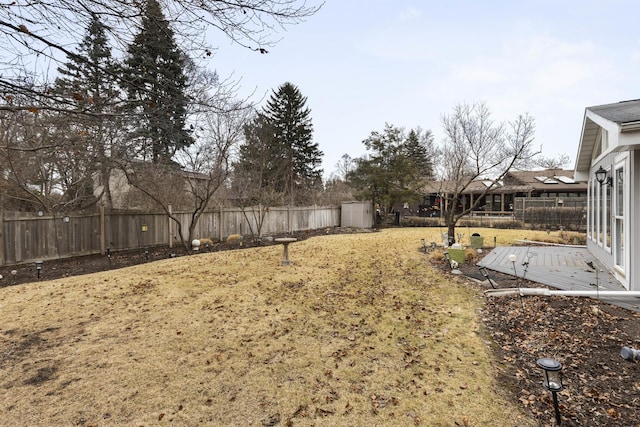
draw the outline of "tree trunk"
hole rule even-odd
[[[448,240],[449,246],[450,246],[456,242],[455,237],[455,223],[452,218],[447,220],[448,224],[447,228]]]

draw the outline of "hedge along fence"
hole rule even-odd
[[[117,251],[164,245],[172,246],[180,244],[176,224],[164,213],[157,212],[153,213],[128,211],[108,211],[101,208],[99,213],[92,214],[42,215],[20,212],[4,212],[0,208],[0,266],[67,257],[104,253],[108,250]],[[340,226],[340,206],[315,207],[271,207],[265,215],[261,235],[280,234]],[[220,208],[202,213],[192,237],[222,240],[231,234],[249,235],[257,232],[256,219],[259,214],[259,207],[245,209],[235,208]],[[181,223],[184,239],[188,238],[188,226],[192,215],[188,212],[173,213]],[[253,221],[250,228],[248,221]]]
[[[582,197],[568,197],[566,198],[524,198],[520,199],[516,198],[514,210],[515,217],[533,229],[562,229],[576,231],[586,231],[587,199]]]

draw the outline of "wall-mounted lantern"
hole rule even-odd
[[[612,179],[609,175],[608,177],[608,173],[601,165],[598,170],[595,172],[595,176],[597,181],[600,185],[606,185],[604,184],[611,186],[612,184]]]

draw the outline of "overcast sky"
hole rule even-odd
[[[271,91],[287,81],[296,85],[307,99],[314,126],[314,138],[324,153],[323,167],[327,178],[343,154],[358,157],[367,152],[362,142],[373,131],[382,131],[386,123],[407,129],[418,127],[431,130],[439,143],[443,138],[441,119],[443,114],[449,114],[456,104],[486,101],[495,121],[512,120],[522,113],[530,113],[536,119],[536,143],[548,158],[564,153],[571,157],[570,169],[574,166],[585,107],[639,98],[640,32],[637,22],[640,6],[638,0],[449,0],[445,1],[369,0],[327,0],[322,9],[307,20],[280,33],[282,40],[265,55],[249,51],[220,38],[208,40],[219,48],[210,65],[224,77],[232,73],[241,80],[243,95],[255,90],[258,95],[270,95]]]

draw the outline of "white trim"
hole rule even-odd
[[[631,221],[630,214],[630,207],[631,203],[630,194],[630,176],[630,157],[628,152],[625,152],[615,158],[613,183],[614,187],[614,204],[615,226],[613,235],[614,239],[613,245],[613,268],[614,276],[629,290],[630,256],[630,242],[631,244],[630,225]],[[618,171],[623,168],[623,184],[622,193],[623,211],[620,217],[618,209],[619,200]],[[620,218],[623,223],[622,235],[623,239],[622,246],[622,266],[618,261],[618,250],[620,243],[618,240],[619,233],[617,228],[617,224]]]
[[[607,253],[611,254],[612,218],[613,187],[606,183],[601,185],[602,193],[602,207],[601,224],[603,229],[602,234],[603,237],[602,242],[604,248]],[[612,168],[608,165],[606,169],[607,173],[606,176],[612,179]],[[607,193],[609,196],[607,199]]]

